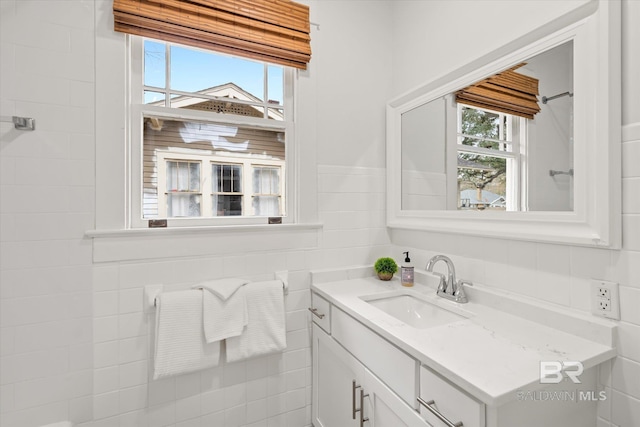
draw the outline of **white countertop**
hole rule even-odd
[[[397,277],[388,282],[381,281],[374,277],[354,277],[365,276],[360,268],[356,273],[314,272],[312,290],[401,349],[488,405],[500,405],[516,399],[518,390],[543,388],[546,384],[540,384],[540,361],[580,361],[586,370],[614,357],[617,351],[612,346],[615,324],[584,313],[507,296],[503,297],[489,288],[476,286],[467,290],[469,303],[459,304],[435,295],[435,285],[427,275],[415,274],[431,285],[416,284],[413,288],[402,287]],[[425,329],[411,327],[364,301],[359,297],[394,292],[414,293],[434,304],[469,317],[450,323]],[[508,313],[515,310],[518,315]]]

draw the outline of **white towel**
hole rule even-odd
[[[227,301],[223,301],[208,291],[204,290],[202,311],[203,310],[204,329],[206,342],[211,343],[240,335],[243,331],[248,323],[248,310],[246,301],[244,288],[239,288]]]
[[[205,338],[207,343],[211,343],[240,335],[243,331],[248,322],[248,317],[246,301],[243,286],[248,281],[240,279],[223,279],[198,283],[193,287],[203,289],[204,293],[202,306]]]
[[[187,290],[182,291],[162,293],[157,296],[155,343],[154,372],[154,379],[190,372],[217,365],[219,361],[220,349],[220,343],[207,344],[204,339],[202,306],[203,290]]]
[[[240,288],[244,285],[249,282],[248,280],[236,278],[229,278],[225,279],[212,280],[198,283],[193,287],[205,289],[212,293],[224,301],[228,299]]]
[[[252,282],[244,286],[246,297],[249,319],[245,330],[241,335],[226,340],[226,350],[227,362],[232,362],[248,358],[280,351],[286,348],[286,335],[284,301],[283,283],[280,279],[260,282]]]

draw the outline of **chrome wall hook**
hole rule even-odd
[[[35,119],[31,118],[14,116],[9,117],[4,116],[0,117],[0,121],[4,122],[13,123],[16,130],[27,130],[31,131],[35,130]]]

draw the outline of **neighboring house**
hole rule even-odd
[[[460,191],[460,207],[468,209],[482,209],[488,207],[504,208],[505,204],[505,197],[485,190],[477,189],[468,189]]]
[[[285,151],[284,133],[266,129],[258,129],[241,125],[233,126],[208,122],[197,122],[146,116],[143,137],[143,159],[144,167],[143,190],[143,218],[245,215],[267,215],[278,216],[283,214]],[[171,98],[171,107],[253,117],[265,117],[264,108],[255,104],[263,101],[233,83],[227,83],[187,95]],[[278,101],[269,101],[267,118],[279,121],[283,120],[282,107]],[[164,106],[165,100],[146,104]]]
[[[182,95],[171,99],[171,106],[174,108],[185,108],[199,110],[213,111],[220,113],[240,115],[256,117],[265,117],[260,108],[254,105],[243,104],[242,101],[258,103],[263,101],[230,81],[229,83],[224,84],[205,89],[194,93],[208,97],[227,98],[235,101],[231,102],[224,99],[214,99],[198,98],[192,95]],[[283,120],[282,110],[278,110],[279,102],[269,100],[269,104],[273,104],[274,108],[269,108],[268,114],[268,118],[276,120]],[[148,105],[164,105],[164,100],[150,103]]]
[[[490,207],[501,208],[505,208],[506,206],[506,200],[504,196],[498,196],[500,197],[492,202],[491,201]]]

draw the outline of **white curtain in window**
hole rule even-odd
[[[253,205],[254,211],[256,216],[280,216],[279,207],[279,198],[276,196],[256,196],[253,200]]]
[[[169,194],[167,201],[167,213],[168,217],[195,217],[200,216],[200,196],[192,194]]]
[[[279,198],[279,190],[280,186],[279,179],[279,168],[256,167],[253,171],[253,188],[254,192],[253,203],[254,214],[257,216],[276,216],[280,215]]]
[[[189,217],[200,216],[200,197],[196,194],[181,194],[181,192],[192,191],[199,191],[200,182],[200,164],[196,162],[167,161],[167,217]]]

